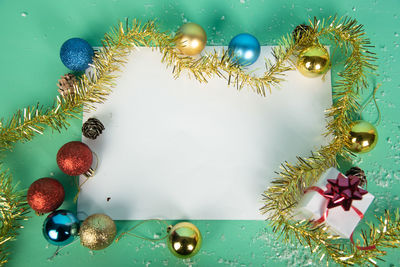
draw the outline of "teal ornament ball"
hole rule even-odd
[[[94,51],[88,42],[80,38],[71,38],[64,42],[60,50],[60,56],[61,60],[66,67],[73,71],[81,72],[86,70],[93,61],[92,59],[94,55]]]
[[[235,62],[239,64],[239,65],[246,66],[253,64],[258,58],[260,54],[260,45],[257,39],[252,35],[247,33],[243,33],[235,36],[230,42],[228,48],[228,53],[234,63]]]
[[[45,220],[43,224],[43,234],[46,240],[50,243],[57,246],[63,246],[68,244],[72,242],[79,233],[79,221],[73,213],[69,211],[65,210],[57,210],[50,214]]]

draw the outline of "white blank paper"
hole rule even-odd
[[[171,69],[161,62],[161,54],[146,47],[131,53],[124,71],[118,79],[116,87],[105,103],[97,106],[97,111],[83,114],[83,122],[92,117],[98,118],[105,126],[105,131],[95,140],[81,138],[99,156],[99,165],[95,175],[82,188],[78,201],[78,216],[84,217],[94,213],[104,213],[116,220],[140,220],[154,218],[170,219],[215,220],[264,220],[259,210],[263,205],[261,193],[267,189],[283,161],[295,161],[296,156],[310,156],[310,151],[316,150],[328,141],[322,136],[326,122],[324,111],[332,104],[330,72],[324,81],[320,78],[306,78],[296,71],[290,72],[279,88],[273,88],[272,93],[263,98],[247,88],[238,91],[224,80],[217,77],[205,84],[184,75],[174,81]],[[256,74],[264,71],[264,57],[269,57],[272,47],[262,47],[260,59],[249,69],[257,69]],[[208,47],[207,49],[222,50],[222,47]],[[80,177],[81,182],[86,178]]]

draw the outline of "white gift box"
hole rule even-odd
[[[359,222],[361,218],[352,207],[349,211],[345,211],[341,205],[330,209],[327,217],[324,223],[329,226],[328,231],[344,238],[350,238],[351,235]],[[303,197],[299,203],[295,212],[295,217],[300,219],[319,220],[326,212],[326,205],[328,200],[316,191],[308,191]],[[363,195],[361,200],[352,200],[352,206],[359,210],[364,215],[374,198],[373,194],[368,193]],[[328,179],[336,179],[340,172],[334,168],[330,168],[325,172],[314,186],[318,187],[325,191],[327,188]]]

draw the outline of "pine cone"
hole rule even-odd
[[[77,81],[75,75],[69,73],[62,76],[61,77],[60,81],[59,79],[57,85],[59,89],[58,88],[58,92],[63,96],[66,96],[75,92],[74,89],[74,85]]]
[[[303,38],[306,31],[310,31],[312,28],[310,26],[303,24],[299,24],[301,25],[295,26],[297,27],[293,30],[292,35],[295,41],[297,42],[301,40]]]
[[[344,174],[347,176],[355,176],[359,177],[360,181],[360,186],[362,186],[367,185],[367,181],[365,173],[361,168],[357,167],[352,167]]]
[[[94,140],[95,139],[100,135],[105,128],[104,126],[98,119],[94,118],[90,118],[83,124],[82,128],[82,132],[85,137],[89,138]]]

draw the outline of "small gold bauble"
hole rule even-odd
[[[92,250],[100,250],[105,248],[109,246],[113,241],[116,235],[116,226],[113,220],[108,216],[104,214],[93,214],[85,219],[80,228],[80,232],[79,232],[81,244],[86,247]]]
[[[177,48],[184,54],[190,56],[197,55],[203,50],[206,45],[207,39],[206,33],[203,28],[199,25],[194,23],[186,23],[180,27],[174,39]]]
[[[318,46],[312,46],[303,50],[299,55],[297,62],[297,68],[301,74],[305,76],[310,78],[317,77],[325,73],[329,70],[330,66],[330,59],[328,51],[324,47]]]
[[[371,123],[361,120],[359,120],[354,122],[350,125],[349,140],[347,147],[350,151],[357,153],[363,153],[371,151],[376,145],[378,140],[378,133],[375,127]]]
[[[169,231],[169,235],[167,241],[168,247],[174,256],[181,258],[189,258],[193,256],[200,250],[202,242],[202,237],[200,232],[196,226],[188,222],[181,222],[172,227],[173,228]]]

